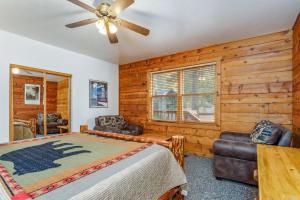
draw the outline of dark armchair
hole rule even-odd
[[[123,117],[124,116],[116,115],[113,115],[109,116],[100,116],[96,118],[95,119],[95,125],[94,130],[97,130],[105,132],[110,132],[126,134],[131,135],[141,135],[143,132],[143,126],[139,125],[129,124],[127,124]]]
[[[68,125],[68,120],[66,119],[62,119],[61,115],[57,113],[47,113],[47,134],[53,134],[60,133],[60,128],[59,130],[58,126],[64,126]],[[37,116],[37,133],[40,134],[44,134],[44,114],[42,113],[38,113]]]
[[[232,132],[222,132],[219,139],[214,142],[213,147],[214,156],[213,159],[213,170],[215,177],[219,179],[222,178],[229,179],[253,185],[257,185],[257,183],[254,179],[253,174],[255,169],[257,169],[257,155],[256,144],[251,141],[249,134],[240,133]],[[275,145],[282,146],[290,146],[292,141],[292,132],[285,128],[281,126],[279,126],[281,130],[281,135]]]

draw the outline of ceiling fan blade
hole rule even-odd
[[[115,15],[117,15],[122,11],[134,3],[134,0],[116,0],[111,6],[112,13],[113,11]]]
[[[108,22],[106,22],[105,25],[106,30],[110,43],[114,44],[117,43],[118,43],[118,39],[116,34],[112,34],[110,31]]]
[[[78,0],[67,0],[70,2],[77,5],[86,10],[93,13],[95,12],[95,8],[92,7]]]
[[[92,19],[88,19],[73,23],[66,25],[66,27],[70,28],[74,28],[86,25],[97,22],[99,20],[96,18],[90,18]]]
[[[126,20],[120,19],[120,25],[129,29],[140,34],[145,35],[143,36],[148,36],[150,32],[150,30],[138,25],[133,23]]]

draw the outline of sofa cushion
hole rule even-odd
[[[48,122],[47,124],[47,128],[55,128],[60,125],[59,123],[55,122]]]
[[[101,116],[99,117],[98,118],[98,122],[100,127],[113,128],[120,129],[124,129],[126,127],[126,123],[123,117],[124,116]]]
[[[253,143],[269,144],[272,145],[277,144],[278,141],[281,136],[282,132],[281,128],[277,125],[267,120],[262,120],[261,122],[257,123],[250,136]]]
[[[116,117],[112,117],[111,120],[111,126],[115,128],[120,129],[120,130],[125,128],[126,126],[126,124],[123,116],[114,116]]]
[[[56,122],[60,117],[61,119],[60,114],[54,113],[53,113],[47,113],[47,121],[50,122]]]

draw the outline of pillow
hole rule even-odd
[[[261,122],[257,123],[250,136],[251,139],[253,143],[268,144],[273,145],[277,143],[282,134],[281,129],[279,126],[267,120],[262,120]]]

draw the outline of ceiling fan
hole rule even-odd
[[[101,3],[95,8],[84,3],[78,0],[67,0],[70,2],[85,9],[86,10],[95,14],[97,18],[92,18],[73,23],[66,25],[66,27],[71,28],[75,28],[86,25],[90,24],[95,23],[101,34],[107,34],[109,39],[110,43],[115,44],[113,43],[118,43],[118,39],[116,33],[118,29],[118,26],[122,26],[145,36],[149,35],[150,31],[148,29],[118,17],[118,14],[125,9],[134,3],[134,0],[118,0],[114,1],[111,5],[108,3]]]

